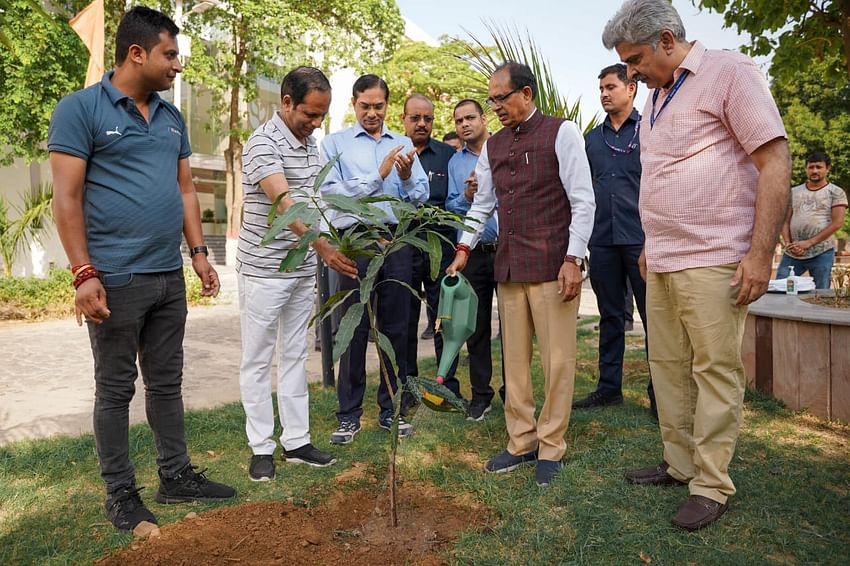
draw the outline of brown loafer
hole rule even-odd
[[[679,480],[670,475],[667,471],[669,466],[665,461],[660,464],[655,466],[644,468],[626,471],[624,475],[625,479],[632,484],[641,485],[673,486],[676,485],[686,485],[686,483]]]
[[[672,523],[676,526],[689,531],[695,531],[705,527],[713,523],[725,513],[728,507],[728,504],[722,504],[709,498],[698,495],[691,495],[685,503],[679,509],[672,519]]]

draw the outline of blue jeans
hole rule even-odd
[[[777,270],[777,279],[783,279],[788,277],[790,266],[794,267],[795,275],[801,275],[807,271],[813,278],[817,289],[829,289],[831,285],[831,272],[834,261],[834,250],[830,250],[811,258],[805,259],[796,259],[784,254]]]
[[[128,421],[130,400],[134,397],[137,374],[137,356],[145,387],[147,420],[153,432],[158,456],[157,464],[165,477],[173,477],[189,464],[184,432],[184,410],[182,397],[183,340],[187,311],[185,285],[182,270],[153,274],[106,274],[104,285],[110,316],[100,325],[89,322],[88,327],[94,361],[95,399],[93,420],[96,445],[102,475],[108,494],[135,485],[134,468],[129,457]]]

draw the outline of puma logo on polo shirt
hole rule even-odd
[[[116,135],[121,136],[122,134],[118,127],[118,126],[113,130],[106,130],[105,133],[108,136]]]
[[[178,135],[182,135],[182,132],[179,130],[173,127],[169,127],[169,131],[174,134],[180,136]]]

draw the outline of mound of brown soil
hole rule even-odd
[[[441,494],[433,485],[416,482],[405,482],[398,487],[399,527],[392,528],[387,493],[364,490],[339,490],[315,508],[302,508],[287,502],[259,502],[221,508],[162,527],[160,536],[144,541],[134,541],[129,547],[96,562],[102,566],[165,565],[174,566],[203,564],[207,565],[280,564],[330,565],[383,564],[444,564],[439,553],[464,530],[476,529],[486,521],[486,513],[476,505]]]

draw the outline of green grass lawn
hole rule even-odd
[[[481,532],[463,534],[445,558],[457,564],[643,564],[642,557],[656,564],[848,564],[850,558],[850,433],[847,427],[786,410],[776,401],[748,392],[745,425],[731,469],[739,493],[730,500],[730,509],[717,525],[696,533],[685,533],[670,525],[670,518],[687,494],[686,488],[641,488],[627,485],[622,479],[623,469],[660,462],[659,432],[648,416],[645,391],[646,367],[636,341],[629,340],[624,407],[572,413],[564,470],[547,490],[535,486],[533,467],[500,475],[484,475],[482,464],[507,443],[500,401],[482,423],[467,422],[459,415],[435,414],[422,407],[413,419],[418,431],[399,448],[401,477],[430,481],[449,494],[469,496],[491,510],[491,524]],[[105,519],[93,436],[21,442],[0,448],[0,564],[86,564],[131,540],[131,536],[117,533]],[[342,487],[331,479],[354,462],[365,462],[379,478],[386,474],[387,434],[377,428],[373,381],[367,396],[364,430],[351,446],[332,449],[340,461],[326,470],[279,464],[277,481],[257,485],[246,478],[250,453],[245,440],[241,404],[186,414],[187,435],[194,463],[209,468],[211,478],[236,485],[240,502],[289,498],[308,505],[320,504],[332,489],[363,487],[355,482]],[[177,520],[189,512],[210,509],[213,505],[159,505],[152,501],[157,484],[152,436],[146,425],[131,428],[131,452],[140,485],[148,486],[142,494],[163,525]],[[334,424],[335,392],[316,387],[311,390],[313,439],[323,449]],[[581,328],[576,393],[581,396],[594,388],[596,333]],[[539,386],[542,379],[539,363],[533,369]],[[434,371],[434,363],[424,363],[423,374]],[[459,377],[466,384],[466,366],[460,366]]]

